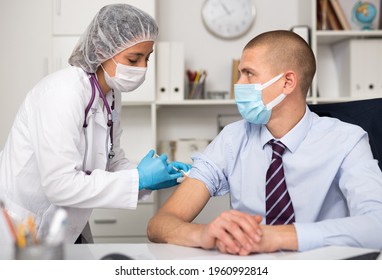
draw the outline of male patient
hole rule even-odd
[[[306,97],[316,69],[315,58],[310,48],[302,38],[292,32],[279,30],[263,33],[251,40],[243,50],[239,67],[240,77],[235,88],[235,99],[243,120],[227,125],[204,152],[193,154],[193,166],[190,174],[149,222],[148,235],[151,241],[162,242],[208,249],[216,248],[223,253],[246,255],[256,252],[271,252],[279,250],[297,250],[302,251],[329,245],[339,245],[382,249],[382,173],[373,157],[366,132],[357,126],[342,122],[334,118],[320,117],[310,111],[306,104]],[[223,195],[229,192],[232,209],[221,214],[209,224],[192,224],[193,219],[201,212],[211,196]]]

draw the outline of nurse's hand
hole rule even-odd
[[[184,175],[180,172],[175,171],[173,167],[187,171],[189,170],[189,166],[182,163],[174,162],[170,164],[167,163],[167,156],[164,154],[158,157],[154,157],[154,150],[150,150],[148,154],[142,159],[137,168],[139,175],[139,190],[145,189],[154,190],[173,186],[177,184],[176,180]]]
[[[171,171],[172,173],[177,172],[179,172],[175,170],[181,170],[185,172],[183,173],[187,173],[190,170],[192,166],[190,164],[186,164],[181,162],[173,161],[174,162],[170,162],[169,165],[171,167]]]
[[[184,174],[186,173],[191,169],[191,165],[180,162],[171,162],[168,166],[169,173],[172,174],[182,174],[183,177],[187,175]],[[179,178],[174,180],[170,180],[151,186],[146,188],[146,189],[153,190],[157,190],[166,188],[173,187],[179,184],[184,178],[179,177]],[[184,173],[180,171],[176,171],[173,167],[177,168],[176,169],[184,171]]]

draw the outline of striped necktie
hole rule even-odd
[[[266,224],[273,225],[290,224],[295,222],[295,216],[292,202],[288,192],[286,184],[284,175],[284,171],[282,163],[282,156],[284,152],[286,147],[282,142],[273,139],[268,142],[272,147],[273,152],[272,155],[272,160],[269,168],[266,175]]]

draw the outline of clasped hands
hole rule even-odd
[[[230,210],[220,214],[217,218],[203,228],[201,232],[201,247],[205,249],[211,249],[216,247],[221,253],[225,253],[239,255],[248,255],[252,253],[262,253],[273,252],[284,249],[291,250],[297,250],[297,244],[295,230],[293,225],[270,226],[261,224],[262,218],[260,215],[252,215],[234,210]]]
[[[141,160],[137,168],[139,175],[139,190],[145,189],[150,190],[156,190],[170,187],[174,186],[178,184],[177,179],[182,177],[183,173],[178,171],[182,170],[187,173],[191,167],[191,165],[180,162],[175,162],[167,163],[167,155],[163,154],[158,157],[153,156],[155,155],[154,150],[150,150],[146,156]]]

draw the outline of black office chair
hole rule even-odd
[[[374,99],[353,101],[337,103],[323,104],[308,104],[310,110],[321,116],[325,116],[337,118],[345,122],[351,123],[360,126],[368,133],[372,152],[375,159],[377,159],[381,170],[382,170],[382,98],[376,98]]]

